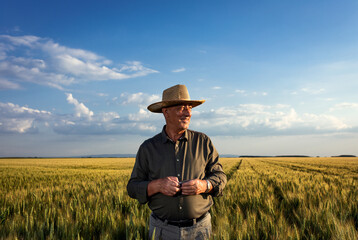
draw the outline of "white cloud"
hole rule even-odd
[[[240,94],[244,94],[247,92],[244,90],[238,89],[236,90],[235,91],[235,92]]]
[[[173,73],[177,73],[186,71],[186,69],[184,68],[180,68],[178,69],[172,70]]]
[[[214,90],[219,90],[223,88],[219,86],[215,86],[211,88]]]
[[[145,135],[152,134],[160,128],[163,122],[161,114],[154,114],[141,107],[137,113],[121,117],[117,112],[102,112],[95,114],[87,107],[82,103],[75,99],[71,93],[66,93],[68,103],[74,105],[74,114],[54,114],[50,112],[36,109],[11,103],[4,103],[0,102],[0,133],[22,134],[31,133],[40,133],[40,131],[53,130],[55,133],[63,135],[116,135],[120,134],[139,135]],[[146,94],[144,95],[151,96]]]
[[[1,125],[0,125],[2,129],[0,130],[7,132],[13,132],[24,133],[30,129],[32,128],[33,123],[34,119],[7,119],[7,121],[2,122]]]
[[[99,117],[100,121],[103,122],[110,122],[114,120],[118,120],[120,117],[118,113],[114,112],[106,112],[99,115]]]
[[[343,103],[335,104],[331,109],[330,107],[330,112],[344,109],[358,110],[358,103],[351,103],[345,102]]]
[[[56,133],[67,135],[102,135],[125,134],[146,134],[150,132],[152,133],[157,128],[154,119],[149,119],[149,112],[145,109],[140,108],[138,114],[129,114],[126,116],[121,117],[117,112],[103,112],[95,114],[91,111],[82,103],[81,103],[76,99],[70,93],[66,93],[67,97],[67,101],[71,104],[75,105],[75,115],[64,115],[57,118],[53,123],[53,128]],[[141,93],[128,96],[132,103],[142,103],[147,99],[151,99],[151,95]]]
[[[120,65],[121,67],[119,71],[122,72],[128,72],[132,74],[128,74],[125,76],[129,76],[126,78],[132,78],[136,77],[145,76],[152,73],[159,73],[159,71],[144,67],[141,62],[137,61],[127,61],[126,64],[122,64]],[[116,68],[115,70],[117,70]]]
[[[152,103],[160,101],[160,96],[158,95],[151,95],[140,92],[131,94],[127,93],[123,93],[121,94],[121,98],[123,99],[122,103],[123,105],[132,104],[137,104],[141,106],[148,105]]]
[[[51,118],[51,113],[47,111],[39,110],[30,108],[25,106],[21,106],[11,103],[4,103],[0,102],[0,132],[7,133],[25,133],[27,132],[36,131],[36,127],[34,125],[35,121],[45,121]]]
[[[259,92],[253,91],[255,92],[249,92],[245,90],[240,89],[236,89],[235,92],[236,93],[241,94],[239,95],[247,96],[251,95],[256,96],[266,96],[269,94],[266,92]]]
[[[15,46],[19,46],[23,45],[25,46],[32,47],[34,43],[35,43],[40,40],[40,38],[35,36],[24,36],[20,37],[7,35],[0,35],[0,38],[5,39],[9,41]]]
[[[3,116],[12,116],[14,115],[19,116],[17,115],[25,116],[39,117],[51,115],[51,113],[47,111],[34,109],[25,106],[19,107],[21,106],[11,103],[1,103],[0,101],[1,112]]]
[[[139,129],[143,131],[156,132],[157,130],[158,129],[154,126],[149,124],[139,124],[137,125]]]
[[[71,93],[66,93],[67,97],[67,99],[68,103],[73,104],[75,107],[75,116],[78,117],[85,117],[89,119],[93,116],[94,113],[87,108],[83,103],[79,103],[78,100],[73,97]]]
[[[148,121],[154,120],[155,115],[144,108],[140,108],[138,112],[134,114],[129,114],[128,117],[129,120],[138,122],[141,121],[145,121],[150,120]]]
[[[86,78],[89,80],[98,80],[119,79],[124,79],[129,77],[115,69],[111,69],[105,66],[100,65],[96,62],[87,62],[77,58],[70,55],[61,55],[56,57],[58,64],[57,66],[61,72],[64,72],[68,74],[71,74],[77,77]]]
[[[21,88],[19,84],[9,81],[5,79],[1,79],[0,77],[0,90],[3,89],[19,89]]]
[[[303,88],[300,90],[306,93],[315,95],[325,92],[325,89],[323,88],[315,89],[309,88],[305,87],[307,88]]]
[[[338,118],[334,116],[323,114],[315,115],[317,114],[309,114],[307,113],[302,116],[303,120],[306,125],[313,125],[316,130],[341,130],[350,128],[352,127],[348,125]]]
[[[206,132],[209,132],[214,135],[225,135],[229,136],[242,135],[289,135],[293,134],[302,135],[316,133],[343,131],[353,128],[341,119],[332,115],[321,114],[297,113],[295,109],[288,105],[278,104],[274,106],[257,104],[242,104],[236,107],[224,107],[206,112],[193,112],[195,121],[192,121],[192,125],[196,128],[202,129]]]
[[[0,65],[0,76],[4,74],[4,77],[8,77],[13,82],[17,84],[20,82],[29,82],[42,85],[46,85],[52,87],[62,90],[64,85],[69,85],[73,83],[75,79],[62,74],[50,73],[43,72],[36,68],[28,68],[21,66],[12,64],[8,62],[2,62]]]
[[[144,76],[153,73],[158,73],[158,71],[145,67],[138,61],[128,61],[127,63],[119,65],[119,69],[115,67],[111,67],[112,62],[107,59],[92,52],[81,49],[77,49],[66,47],[54,42],[50,39],[33,36],[21,36],[17,37],[6,35],[0,35],[0,58],[2,61],[0,64],[0,78],[18,85],[22,82],[29,82],[37,84],[45,85],[63,90],[65,86],[80,82],[87,81],[119,80]]]
[[[56,133],[66,135],[113,135],[117,134],[142,135],[150,135],[161,130],[164,120],[162,114],[153,114],[145,108],[150,104],[160,100],[160,96],[140,92],[136,93],[124,93],[116,100],[121,101],[120,108],[132,108],[131,112],[121,116],[114,111],[94,113],[86,105],[78,100],[70,93],[66,93],[67,102],[74,106],[73,114],[54,114],[50,112],[11,103],[0,103],[0,133],[36,133],[43,128],[52,129]],[[355,122],[351,122],[339,115],[332,113],[337,109],[358,109],[358,103],[341,103],[333,106],[330,113],[322,114],[299,112],[292,106],[284,104],[269,105],[257,104],[243,104],[236,106],[220,108],[202,112],[200,108],[195,108],[191,125],[192,129],[204,132],[213,136],[264,136],[320,134],[350,132],[358,128]]]

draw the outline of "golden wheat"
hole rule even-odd
[[[229,180],[223,196],[215,199],[215,204],[212,209],[213,223],[213,239],[358,239],[358,158],[223,158],[221,160]],[[147,239],[147,223],[150,211],[146,205],[141,205],[127,196],[126,187],[134,162],[133,158],[93,158],[65,159],[0,159],[0,239]]]

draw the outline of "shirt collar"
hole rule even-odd
[[[166,143],[168,141],[173,142],[167,135],[165,131],[166,124],[165,126],[164,124],[164,126],[161,133],[162,143]],[[188,138],[188,133],[187,129],[186,129],[182,136],[178,139],[181,140],[185,140],[183,139],[187,140]]]

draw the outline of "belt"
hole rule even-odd
[[[159,220],[170,225],[173,225],[179,227],[190,227],[201,221],[201,220],[207,216],[208,212],[206,212],[206,213],[199,217],[199,218],[187,220],[172,221],[170,220],[164,220],[160,218],[153,213],[152,212],[152,216],[155,218],[153,219]]]

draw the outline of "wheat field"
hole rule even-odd
[[[223,195],[215,200],[215,204],[212,209],[213,239],[358,239],[358,158],[222,158],[221,162],[228,177],[228,183]],[[0,239],[147,239],[147,222],[150,212],[147,206],[138,204],[136,200],[129,198],[126,192],[126,187],[134,162],[132,158],[66,158],[62,159],[0,159]]]

